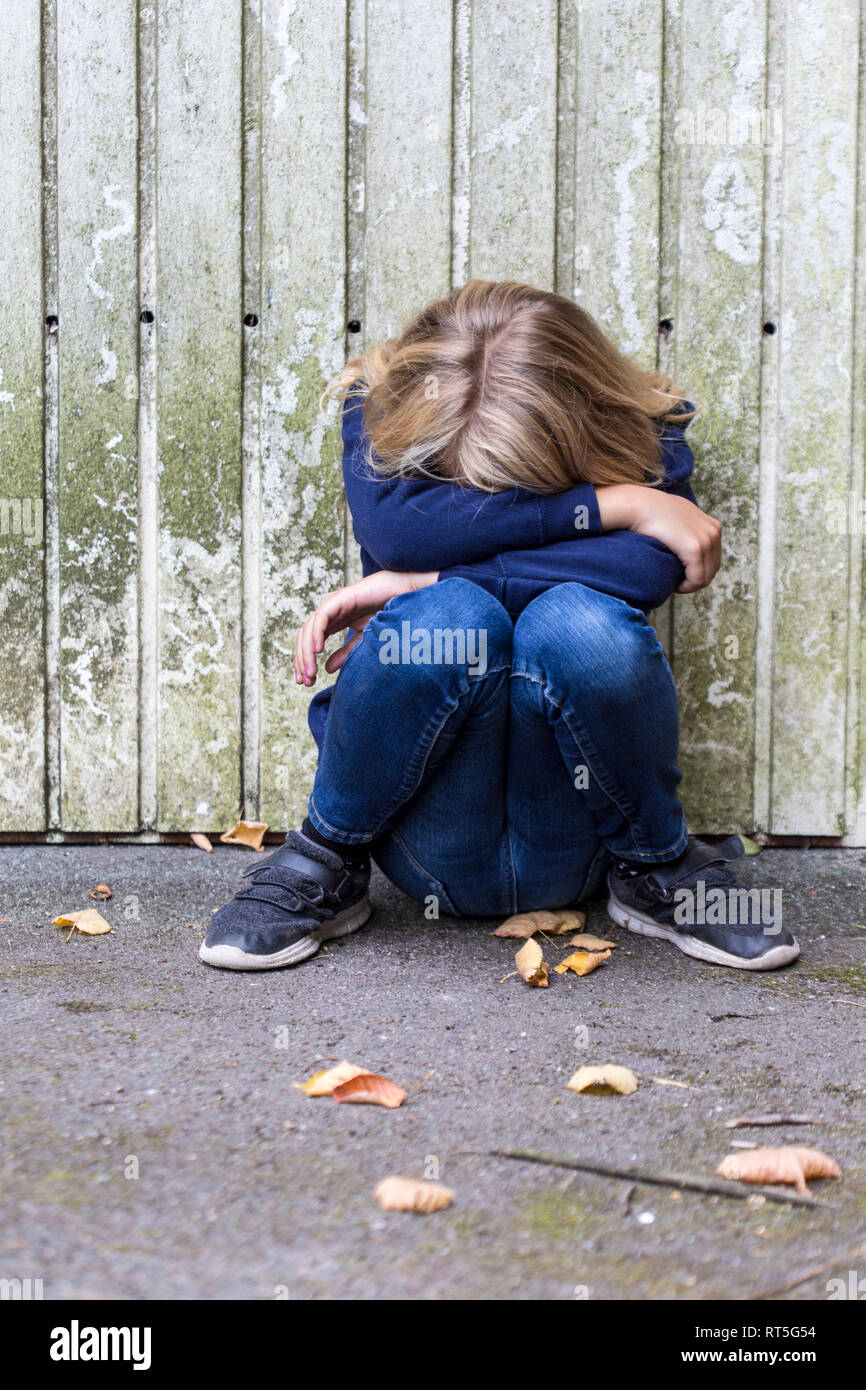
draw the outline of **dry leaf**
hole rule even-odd
[[[576,934],[567,945],[589,952],[608,952],[618,946],[615,941],[602,939],[594,935],[580,932]]]
[[[610,957],[610,950],[600,951],[581,951],[573,952],[554,968],[557,973],[563,973],[570,970],[580,976],[586,975],[592,972],[605,962]]]
[[[455,1193],[445,1185],[425,1180],[417,1180],[396,1176],[391,1176],[381,1181],[375,1189],[374,1194],[382,1210],[391,1210],[418,1213],[427,1213],[447,1208],[454,1199]]]
[[[190,841],[198,848],[209,853],[213,853],[213,847],[209,839],[204,833],[194,832],[190,834]]]
[[[53,924],[62,927],[67,927],[87,935],[95,935],[109,933],[112,929],[111,924],[104,919],[97,909],[85,909],[76,912],[63,914],[54,920]]]
[[[841,1177],[841,1170],[836,1162],[817,1150],[796,1146],[779,1146],[726,1155],[716,1170],[719,1176],[735,1180],[763,1184],[792,1184],[801,1195],[810,1195],[806,1179],[821,1177]]]
[[[515,957],[515,964],[522,979],[532,987],[548,987],[548,965],[544,962],[541,947],[534,939],[529,939],[517,953]]]
[[[257,851],[261,849],[264,835],[268,827],[266,823],[248,822],[240,820],[232,829],[220,835],[221,842],[234,845],[242,845]]]
[[[581,1092],[589,1091],[597,1094],[614,1093],[628,1095],[636,1091],[638,1084],[635,1074],[629,1069],[621,1066],[608,1064],[601,1066],[582,1066],[576,1071],[567,1084],[569,1089]]]
[[[98,901],[104,901],[112,897],[112,891],[109,885],[102,883],[90,890],[89,896]]]
[[[331,1095],[336,1087],[360,1075],[370,1075],[368,1070],[344,1060],[333,1067],[316,1072],[305,1083],[294,1083],[297,1088],[302,1090],[307,1095],[317,1097]]]
[[[503,922],[492,934],[501,937],[527,939],[537,932],[543,932],[552,936],[563,935],[570,931],[580,930],[585,924],[586,918],[585,913],[576,909],[563,909],[555,911],[539,910],[515,915]]]
[[[753,856],[758,854],[762,851],[762,846],[754,840],[744,835],[737,836],[743,846],[744,852],[746,856]]]
[[[337,1102],[368,1103],[390,1108],[398,1108],[405,1098],[405,1091],[383,1076],[367,1072],[363,1072],[334,1088],[331,1094]]]

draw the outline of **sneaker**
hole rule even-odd
[[[618,859],[608,874],[609,900],[606,909],[613,920],[634,933],[666,939],[689,955],[714,964],[749,970],[771,970],[787,964],[799,956],[799,946],[793,935],[779,924],[762,922],[759,890],[747,891],[725,864],[743,855],[743,847],[737,836],[713,847],[690,837],[686,852],[676,860],[646,867]],[[678,921],[689,900],[678,890],[688,890],[693,894],[692,903],[723,901],[711,889],[721,889],[731,910],[725,911],[726,923],[717,925]]]
[[[283,845],[261,862],[252,865],[243,876],[249,883],[212,917],[206,937],[199,950],[200,959],[211,966],[236,970],[262,970],[294,965],[314,955],[323,942],[349,934],[364,925],[371,913],[368,891],[370,873],[369,860],[362,866],[345,862],[337,854],[309,840],[299,832],[289,832]]]

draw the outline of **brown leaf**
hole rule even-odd
[[[529,939],[525,944],[515,955],[515,964],[518,972],[523,980],[532,987],[548,987],[548,965],[544,962],[541,947],[534,939]]]
[[[71,928],[70,935],[76,930],[87,935],[95,935],[109,933],[112,929],[111,924],[104,919],[97,909],[85,909],[79,911],[63,914],[54,919],[53,925]]]
[[[568,945],[588,952],[608,952],[617,946],[617,942],[600,938],[595,935],[579,932],[569,941]]]
[[[197,832],[190,833],[190,841],[198,848],[209,853],[213,853],[213,847],[207,835]]]
[[[608,1064],[601,1066],[582,1066],[576,1071],[567,1084],[569,1089],[600,1094],[615,1093],[627,1096],[637,1090],[638,1080],[630,1069],[616,1065]]]
[[[571,954],[555,967],[556,973],[563,973],[570,970],[580,976],[591,973],[606,961],[610,955],[610,950],[603,951],[576,951]]]
[[[527,939],[537,932],[542,932],[552,936],[563,935],[570,931],[578,930],[585,925],[586,917],[582,911],[574,909],[561,909],[556,911],[546,910],[537,910],[512,916],[495,929],[492,934],[501,937]]]
[[[329,1069],[323,1069],[313,1074],[305,1083],[294,1083],[297,1088],[302,1090],[307,1095],[317,1097],[331,1095],[338,1086],[360,1075],[370,1075],[368,1070],[344,1060]]]
[[[97,885],[90,890],[89,896],[98,901],[105,901],[112,897],[112,891],[109,885],[103,883]]]
[[[425,1180],[417,1180],[396,1176],[391,1176],[381,1181],[375,1189],[374,1194],[382,1210],[391,1210],[418,1213],[428,1213],[447,1208],[454,1199],[455,1193],[445,1185]]]
[[[841,1170],[836,1162],[820,1151],[800,1146],[779,1146],[728,1154],[715,1170],[719,1176],[734,1180],[762,1184],[792,1184],[801,1195],[810,1195],[806,1179],[820,1177],[841,1177]]]
[[[398,1108],[405,1098],[406,1092],[382,1075],[364,1072],[334,1088],[332,1092],[333,1098],[339,1102],[366,1103],[374,1104],[389,1108]]]
[[[266,823],[248,822],[240,820],[232,829],[220,835],[221,842],[234,845],[242,845],[257,851],[261,849],[264,835],[268,828]]]

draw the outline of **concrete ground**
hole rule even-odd
[[[515,944],[489,936],[495,922],[426,922],[421,909],[376,876],[371,924],[299,968],[253,976],[218,972],[198,964],[196,951],[210,913],[233,892],[250,851],[107,845],[0,848],[0,994],[3,1030],[0,1278],[43,1278],[45,1298],[148,1298],[744,1299],[827,1263],[837,1265],[798,1286],[789,1299],[826,1299],[828,1278],[866,1278],[866,1260],[845,1257],[866,1239],[866,1049],[866,852],[768,850],[741,869],[747,882],[783,888],[786,920],[801,938],[799,963],[769,976],[706,967],[665,945],[612,929],[599,903],[588,926],[621,942],[610,962],[589,977],[557,976],[545,992],[510,978]],[[710,1197],[484,1156],[493,1147],[519,1146],[711,1175],[732,1139],[815,1144],[839,1160],[844,1181],[814,1186],[828,1206],[808,1209]],[[308,1098],[292,1084],[342,1057],[381,1071],[405,1087],[408,1099],[398,1111]],[[426,1216],[381,1212],[370,1194],[391,1172],[420,1177],[437,1167],[458,1196],[449,1211]],[[569,1092],[564,1083],[583,1061],[631,1066],[641,1083],[631,1097],[591,1097]],[[67,939],[50,918],[90,904],[88,889],[104,880],[114,891],[103,911],[115,928],[108,937]],[[729,1131],[723,1121],[740,1113],[794,1111],[814,1116],[817,1126]],[[683,1081],[689,1089],[658,1085],[653,1076]]]

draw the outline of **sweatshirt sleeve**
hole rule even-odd
[[[557,494],[539,494],[518,488],[492,494],[440,481],[381,477],[372,470],[367,459],[369,441],[363,422],[363,395],[356,391],[348,395],[342,412],[343,476],[356,540],[379,567],[401,571],[424,571],[489,559],[504,551],[540,547],[571,538],[582,539],[603,534],[595,487],[584,483]]]
[[[559,583],[580,582],[591,588],[621,599],[637,609],[648,612],[664,603],[682,582],[684,570],[678,558],[658,540],[628,531],[613,531],[602,536],[556,543],[534,550],[506,552],[489,561],[450,567],[439,572],[439,583],[453,576],[468,579],[488,591],[515,617],[537,596]]]

